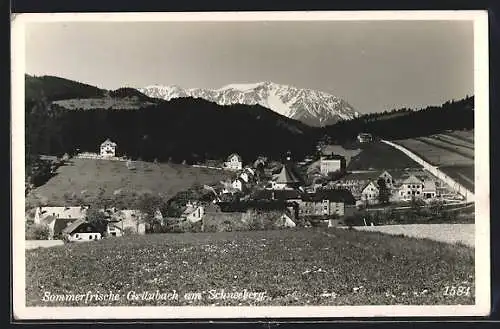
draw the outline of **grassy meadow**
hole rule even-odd
[[[362,151],[352,157],[347,167],[348,171],[365,170],[375,170],[394,169],[417,168],[421,168],[420,165],[398,150],[386,144],[377,141],[377,142],[370,143],[362,146]]]
[[[474,250],[462,244],[448,244],[428,240],[386,235],[378,232],[362,232],[344,229],[317,229],[181,234],[161,234],[109,239],[26,251],[26,306],[50,306],[187,305],[247,306],[252,305],[383,305],[474,304]],[[121,296],[117,301],[92,301],[85,305],[80,302],[42,302],[43,294],[84,294],[88,292],[105,293],[110,291]],[[211,300],[209,291],[213,290],[261,292],[266,298],[259,299],[223,299]],[[180,297],[174,300],[127,300],[127,292],[157,291],[164,292],[176,291]],[[444,291],[451,286],[469,287],[470,295],[446,296]],[[184,297],[189,292],[199,292],[201,297],[194,300]]]
[[[135,170],[128,169],[124,161],[85,159],[74,158],[67,164],[58,168],[57,174],[45,184],[35,189],[28,198],[28,203],[31,198],[40,197],[48,200],[50,204],[59,205],[64,205],[66,196],[75,194],[84,202],[93,201],[100,189],[104,189],[104,196],[113,196],[121,191],[148,192],[156,194],[160,193],[167,199],[178,192],[190,188],[194,183],[206,184],[215,183],[231,174],[224,171],[204,168],[197,168],[178,164],[156,163],[134,161]]]

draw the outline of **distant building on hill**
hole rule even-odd
[[[360,143],[367,143],[372,142],[373,138],[371,134],[369,133],[361,133],[357,135],[357,141]]]
[[[329,173],[340,172],[344,172],[346,169],[346,160],[344,156],[338,155],[337,155],[333,153],[329,155],[322,156],[320,160],[320,172],[324,175],[328,175]]]
[[[227,160],[224,165],[225,168],[231,170],[236,170],[234,171],[241,170],[243,167],[242,157],[235,153],[232,153],[227,159]]]
[[[104,157],[115,157],[116,152],[116,148],[117,144],[109,139],[106,139],[100,146],[100,155]]]

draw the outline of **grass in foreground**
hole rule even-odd
[[[298,230],[273,231],[151,235],[112,239],[26,251],[26,296],[27,306],[147,305],[151,306],[172,305],[332,305],[431,304],[474,304],[474,250],[463,246],[375,233],[341,229],[296,229]],[[118,301],[68,302],[42,302],[43,294],[85,294],[89,291],[95,293],[106,293],[110,291],[121,296]],[[265,292],[263,300],[243,299],[209,300],[210,292],[210,290]],[[175,300],[127,300],[126,296],[129,291],[154,293],[158,290],[165,293],[176,291],[180,297]],[[470,287],[470,296],[444,296],[445,289],[451,286]],[[189,292],[201,292],[201,300],[187,300],[183,295]]]

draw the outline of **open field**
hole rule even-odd
[[[396,140],[395,142],[407,148],[420,156],[430,163],[437,166],[467,166],[474,165],[474,143],[467,142],[466,140],[456,139],[455,134],[466,136],[468,135],[473,136],[473,132],[456,131],[458,132],[453,132],[412,139]]]
[[[439,166],[451,166],[456,165],[460,166],[473,165],[474,161],[455,152],[440,148],[417,139],[406,139],[402,140],[397,140],[393,142],[401,145],[406,148],[415,153],[428,162],[434,165]]]
[[[25,249],[47,248],[50,247],[59,246],[64,244],[65,243],[61,240],[26,240],[25,243]]]
[[[455,245],[372,232],[338,229],[307,229],[241,232],[148,235],[125,238],[119,238],[26,251],[26,306],[167,305],[380,305],[403,304],[474,304],[474,250],[464,245]],[[74,301],[42,302],[45,291],[53,294],[84,294],[88,291],[106,293],[110,291],[121,296],[118,301],[91,301],[87,304]],[[127,292],[158,291],[165,293],[176,291],[179,297],[172,300],[127,300]],[[221,288],[227,292],[238,291],[261,292],[262,299],[210,299],[212,289],[221,292]],[[470,287],[470,296],[451,297],[443,295],[445,288],[450,285]],[[183,295],[189,292],[201,292],[199,300],[190,300]]]
[[[442,166],[438,168],[441,170],[453,179],[461,184],[469,190],[474,191],[475,178],[474,173],[474,165],[467,166]]]
[[[395,225],[373,226],[361,226],[354,228],[357,230],[377,232],[394,235],[400,235],[402,234],[409,237],[419,238],[450,243],[454,243],[459,242],[471,247],[474,248],[475,244],[475,235],[474,224],[409,224],[405,225]]]
[[[471,131],[457,131],[447,132],[446,134],[450,136],[453,136],[469,143],[474,144],[474,130],[469,130]]]
[[[356,170],[374,170],[414,168],[420,168],[422,167],[403,153],[392,147],[381,142],[374,142],[364,146],[360,153],[352,157],[347,169],[351,171]]]
[[[431,136],[412,139],[398,140],[395,142],[415,153],[428,162],[436,166],[452,178],[470,190],[474,191],[474,148],[473,131],[455,131]]]
[[[65,204],[65,195],[74,193],[80,197],[84,202],[94,200],[100,188],[104,189],[104,196],[112,196],[120,191],[127,191],[160,193],[167,198],[182,190],[189,189],[194,183],[207,184],[213,183],[228,177],[228,173],[223,171],[204,168],[195,168],[183,165],[162,163],[158,164],[138,161],[134,162],[136,170],[127,169],[126,162],[117,161],[73,158],[70,163],[58,168],[57,174],[45,184],[35,189],[34,194],[47,198],[50,204]]]

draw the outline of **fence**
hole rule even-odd
[[[428,171],[436,177],[441,180],[445,182],[452,190],[461,195],[465,198],[466,202],[474,202],[475,196],[473,192],[469,190],[436,167],[430,164],[414,153],[402,146],[398,144],[385,140],[381,140],[382,142],[395,148],[399,150],[418,163],[424,167]]]
[[[127,161],[129,160],[124,157],[118,157],[104,156],[94,153],[80,153],[76,155],[75,158],[86,159],[97,159],[104,160],[123,161]]]

